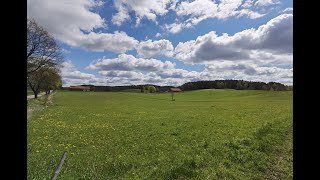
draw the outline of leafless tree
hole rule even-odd
[[[27,74],[28,76],[44,66],[50,67],[54,67],[61,63],[63,61],[63,57],[61,52],[61,48],[58,45],[54,39],[45,29],[38,25],[34,19],[28,19],[27,22],[27,53],[26,57],[27,61]]]

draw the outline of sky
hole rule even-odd
[[[178,86],[188,82],[203,80],[238,79],[250,81],[279,82],[288,85],[293,85],[293,0],[152,0],[27,0],[27,18],[32,18],[55,38],[62,50],[65,60],[62,64],[61,73],[64,88],[65,86],[86,84],[110,86],[148,84]]]

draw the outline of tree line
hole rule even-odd
[[[267,83],[263,82],[248,81],[242,80],[215,80],[213,81],[204,81],[188,82],[178,87],[182,89],[183,90],[187,90],[208,89],[226,89],[247,90],[269,90],[280,91],[293,90],[293,86],[289,86],[276,82],[271,82]]]
[[[267,82],[269,83],[252,81],[238,80],[215,80],[211,81],[203,81],[189,82],[177,87],[184,91],[192,90],[205,89],[225,89],[248,90],[261,90],[282,91],[288,91],[293,90],[293,86],[289,86],[276,82]],[[134,90],[140,90],[141,93],[145,93],[164,92],[168,91],[168,89],[175,86],[162,86],[150,84],[146,84],[144,85],[139,85],[117,86],[105,86],[83,85],[80,86],[89,86],[91,91],[113,91]],[[63,89],[68,89],[67,87]]]
[[[161,86],[150,84],[147,84],[143,85],[136,85],[118,86],[104,86],[86,85],[80,85],[82,86],[86,86],[90,87],[90,91],[103,92],[121,91],[128,90],[136,90],[137,92],[139,91],[143,93],[148,93],[161,92],[165,92],[165,91],[174,86]],[[70,88],[68,87],[62,87],[63,90],[67,90]]]
[[[36,99],[41,91],[42,91],[49,95],[50,90],[54,90],[62,86],[62,84],[59,67],[62,61],[63,63],[63,57],[60,48],[54,39],[45,29],[38,25],[34,19],[27,18],[27,52],[26,56],[27,66],[27,85],[33,92]]]

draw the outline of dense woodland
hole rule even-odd
[[[293,90],[293,86],[287,86],[283,84],[276,82],[271,82],[267,83],[263,82],[256,82],[240,80],[217,80],[213,81],[204,81],[190,82],[186,83],[179,87],[183,90],[187,90],[208,89],[226,89],[247,90],[273,90],[278,91]]]

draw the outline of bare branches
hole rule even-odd
[[[63,60],[60,48],[52,36],[44,29],[40,26],[32,19],[28,19],[27,24],[27,52],[26,56],[27,64],[27,81],[28,85],[34,93],[36,99],[39,92],[44,91],[49,92],[53,89],[57,89],[61,84],[61,77],[59,73],[59,66]]]
[[[48,66],[53,67],[59,64],[63,61],[63,57],[61,53],[61,49],[60,48],[54,39],[46,30],[41,27],[32,19],[28,19],[27,24],[27,52],[26,56],[27,62],[27,73],[28,75],[36,71],[40,68],[44,66]]]

